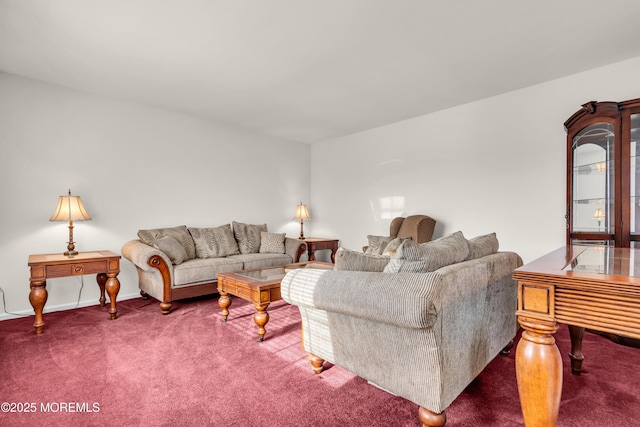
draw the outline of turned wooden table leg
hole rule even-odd
[[[517,318],[524,330],[516,351],[516,373],[521,406],[526,427],[552,427],[556,425],[559,411],[562,387],[562,362],[560,353],[551,334],[555,333],[558,327],[557,323],[552,321],[542,321],[521,316]]]
[[[582,344],[585,328],[572,325],[568,325],[571,341],[571,352],[568,354],[571,360],[571,364],[572,374],[577,375],[581,375],[581,370],[582,364],[584,357],[582,351]]]
[[[41,281],[34,281],[30,283],[30,287],[29,300],[35,312],[35,320],[33,325],[35,329],[35,334],[42,334],[44,325],[43,316],[42,318],[43,309],[48,297],[48,293],[46,289],[46,279]]]
[[[315,251],[310,247],[309,246],[308,253],[308,260],[312,262],[316,260],[315,253]]]
[[[107,279],[107,275],[104,273],[100,273],[96,275],[96,280],[100,289],[100,296],[99,300],[101,308],[102,307],[104,307],[106,302],[105,291],[105,286]]]
[[[116,319],[117,315],[117,304],[116,306],[117,295],[120,289],[120,283],[117,277],[117,273],[107,273],[107,278],[105,286],[107,292],[109,296],[110,302],[110,307],[109,311],[111,320]]]
[[[259,337],[257,341],[262,342],[266,333],[266,329],[263,327],[269,322],[269,315],[266,309],[269,305],[261,305],[255,304],[256,312],[254,315],[254,321],[258,327],[258,333]]]
[[[223,291],[219,288],[218,287],[218,291],[220,295],[218,302],[219,305],[222,310],[221,313],[223,322],[226,322],[229,314],[229,312],[228,308],[231,304],[231,298],[227,292]]]
[[[315,374],[320,374],[323,370],[323,366],[324,360],[315,354],[309,353],[307,358],[312,367],[312,369]]]

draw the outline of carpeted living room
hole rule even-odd
[[[81,0],[0,0],[0,176],[4,177],[0,251],[4,266],[0,287],[0,357],[5,375],[0,386],[0,426],[59,425],[407,426],[430,425],[465,426],[634,426],[640,406],[635,369],[640,336],[640,279],[635,267],[640,236],[640,182],[635,157],[640,121],[640,47],[634,37],[640,5],[629,0],[517,3],[506,0],[439,2],[413,0],[127,1]],[[431,220],[428,239],[395,221]]]

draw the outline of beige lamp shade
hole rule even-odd
[[[599,221],[605,218],[605,214],[603,210],[601,209],[596,209],[593,218],[598,220]]]
[[[59,196],[58,204],[52,216],[51,215],[50,221],[69,221],[90,220],[92,219],[86,210],[79,196],[72,196],[69,190],[68,196]]]
[[[69,189],[68,195],[59,197],[58,204],[52,216],[51,216],[50,221],[68,221],[69,235],[67,250],[64,255],[71,257],[79,253],[75,250],[75,243],[73,239],[73,221],[90,220],[92,219],[87,212],[79,196],[72,196]]]
[[[297,204],[296,212],[294,218],[294,219],[299,220],[307,220],[311,219],[309,212],[306,206],[301,202],[298,206]]]

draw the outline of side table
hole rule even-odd
[[[516,269],[512,277],[518,281],[518,305],[516,314],[520,325],[524,330],[517,347],[515,358],[516,376],[524,422],[527,427],[544,427],[556,425],[560,408],[563,378],[562,358],[553,337],[561,322],[570,326],[571,350],[569,354],[573,374],[580,374],[584,357],[582,353],[582,337],[585,328],[640,339],[640,269],[637,261],[640,257],[640,249],[590,245],[570,245],[559,249]],[[599,375],[606,375],[607,371],[605,366]],[[612,365],[618,361],[611,359]]]
[[[35,319],[34,326],[36,334],[42,334],[44,325],[42,314],[48,295],[46,288],[46,279],[89,274],[97,274],[96,280],[100,288],[100,305],[105,306],[105,288],[110,298],[110,319],[115,320],[117,315],[116,298],[120,288],[120,283],[116,276],[120,273],[119,264],[120,256],[109,251],[97,251],[95,252],[81,252],[71,258],[62,254],[48,254],[30,255],[28,262],[30,269],[30,288],[29,300],[35,312]]]
[[[304,241],[306,242],[308,250],[308,261],[315,261],[315,251],[320,250],[331,250],[331,262],[335,264],[335,254],[338,249],[339,245],[339,239],[311,238],[305,238]]]

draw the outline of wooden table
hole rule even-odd
[[[331,262],[335,264],[335,255],[338,249],[339,245],[339,239],[311,238],[305,238],[304,241],[306,242],[308,250],[308,261],[316,261],[315,251],[320,250],[331,250]]]
[[[116,319],[117,313],[116,300],[120,287],[120,283],[116,276],[120,273],[119,264],[120,256],[109,251],[97,251],[95,252],[81,252],[71,258],[62,254],[46,254],[30,255],[28,261],[30,269],[30,289],[29,300],[35,312],[35,319],[34,326],[36,334],[42,334],[44,325],[42,314],[48,295],[46,288],[46,279],[91,274],[97,274],[96,279],[100,289],[100,305],[105,306],[105,288],[109,296],[110,302],[110,320]]]
[[[515,270],[513,278],[518,281],[518,321],[524,330],[516,352],[516,372],[521,405],[526,427],[555,426],[559,412],[562,384],[562,360],[552,335],[557,330],[559,322],[568,324],[572,341],[571,360],[573,373],[579,373],[582,362],[582,335],[585,328],[640,339],[640,250],[636,249],[578,245],[563,247]]]
[[[266,333],[265,327],[270,317],[266,310],[271,302],[281,300],[280,288],[281,282],[287,272],[292,269],[309,267],[327,269],[334,269],[332,264],[320,262],[300,262],[281,266],[222,273],[217,273],[219,298],[218,303],[221,308],[222,321],[226,323],[229,313],[228,309],[231,304],[231,294],[252,303],[256,310],[254,321],[258,327],[258,342],[262,342]]]

